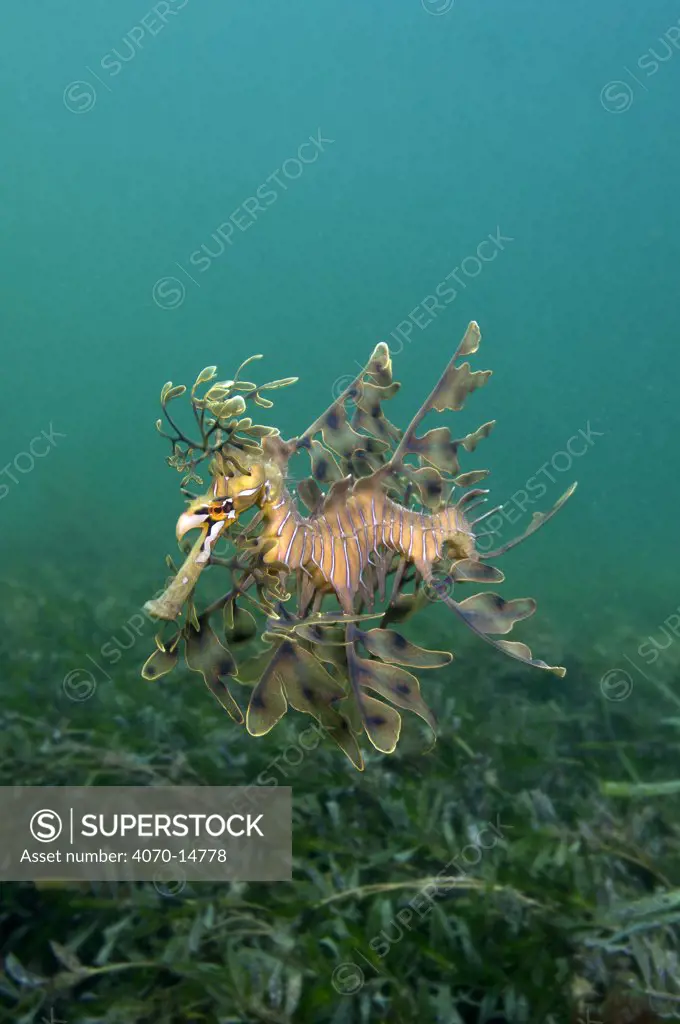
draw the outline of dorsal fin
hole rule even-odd
[[[400,439],[392,456],[364,479],[366,487],[388,486],[405,477],[415,490],[422,505],[434,511],[443,506],[455,480],[445,478],[458,477],[458,485],[465,488],[487,476],[487,470],[474,470],[462,475],[458,455],[461,448],[473,452],[480,440],[488,436],[496,421],[486,422],[476,430],[459,438],[452,437],[448,427],[435,427],[419,437],[416,431],[429,411],[460,410],[469,394],[485,384],[491,375],[491,371],[471,371],[468,363],[456,364],[461,357],[474,354],[479,347],[481,336],[477,322],[471,321],[456,351],[433,390],[417,411],[407,429],[403,434],[377,416],[374,421],[374,432],[384,441]],[[381,388],[388,398],[393,393],[382,384],[378,388],[367,386],[364,397],[359,378],[354,389],[357,411],[352,422],[357,426],[366,426],[366,418],[381,410],[370,404],[382,399]],[[409,455],[417,458],[417,468],[404,461]]]
[[[292,442],[298,449],[305,448],[319,461],[323,460],[319,450],[327,449],[329,458],[339,460],[342,474],[351,473],[356,476],[357,460],[363,452],[361,472],[371,472],[375,465],[384,461],[401,436],[401,432],[384,417],[381,407],[382,402],[392,397],[401,386],[392,380],[392,367],[389,348],[381,341],[375,348],[365,367],[352,379],[331,404],[307,429],[301,436]],[[313,470],[314,477],[322,483],[330,481],[321,477]],[[350,420],[350,404],[354,404],[354,411]],[[314,440],[320,432],[323,441]]]
[[[494,423],[485,424],[472,434],[460,439],[452,439],[448,428],[443,427],[428,431],[424,436],[418,438],[416,431],[429,411],[442,412],[446,410],[459,411],[470,393],[484,385],[491,375],[491,371],[471,371],[468,363],[456,365],[458,359],[477,351],[481,338],[477,323],[472,321],[456,351],[433,390],[417,411],[402,438],[391,460],[391,464],[395,470],[399,469],[408,455],[417,456],[420,460],[457,473],[457,451],[461,444],[471,452],[480,439],[488,434]]]

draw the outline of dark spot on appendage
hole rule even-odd
[[[326,422],[328,426],[331,430],[337,430],[339,423],[339,418],[337,412],[333,410],[334,411],[329,412],[326,418]]]
[[[411,688],[409,684],[401,682],[397,684],[395,688],[398,693],[405,695],[411,695]]]
[[[250,704],[251,708],[257,710],[261,710],[266,707],[265,703],[261,696],[253,694],[251,697]]]
[[[315,694],[312,688],[307,686],[302,686],[302,693],[306,700],[313,702]]]
[[[408,640],[400,634],[394,632],[392,642],[393,646],[397,649],[402,650],[408,645]]]
[[[374,726],[379,727],[386,724],[385,718],[381,716],[370,716],[366,718],[366,723],[370,726]]]

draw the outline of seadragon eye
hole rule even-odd
[[[233,499],[229,497],[225,497],[216,501],[208,508],[206,508],[206,513],[209,514],[212,519],[219,519],[229,517],[229,515],[233,510],[234,504]]]

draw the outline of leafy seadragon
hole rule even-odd
[[[473,371],[461,359],[478,351],[479,326],[473,321],[441,378],[403,433],[385,417],[382,404],[396,394],[388,345],[379,342],[364,370],[301,436],[284,441],[276,429],[255,424],[245,414],[248,403],[271,408],[266,392],[296,382],[292,377],[259,386],[239,378],[247,359],[232,381],[215,382],[216,366],[203,369],[189,395],[200,439],[192,440],[175,424],[167,405],[187,390],[167,383],[161,394],[162,410],[172,433],[156,426],[173,444],[169,463],[185,475],[181,487],[191,502],[176,524],[178,541],[194,528],[200,532],[180,569],[174,575],[162,595],[144,606],[153,617],[171,622],[185,617],[170,636],[156,638],[156,650],[143,666],[143,677],[155,680],[177,666],[182,641],[187,667],[200,673],[226,711],[253,736],[265,735],[291,707],[314,717],[359,769],[365,765],[358,741],[363,732],[378,751],[394,752],[402,728],[398,709],[413,711],[435,730],[435,719],[421,696],[418,680],[405,668],[437,668],[453,660],[451,653],[421,649],[390,627],[422,607],[433,593],[478,636],[516,660],[564,676],[565,670],[534,658],[526,644],[498,638],[536,610],[532,598],[508,600],[489,590],[457,601],[451,595],[451,585],[501,583],[505,577],[489,562],[529,536],[554,515],[576,488],[574,483],[548,513],[535,513],[524,534],[488,553],[477,550],[475,527],[492,513],[470,518],[489,492],[475,487],[489,471],[460,472],[459,449],[472,452],[493,427],[493,421],[456,440],[445,426],[418,435],[417,430],[428,412],[460,411],[468,395],[485,384],[492,371]],[[229,572],[229,587],[221,597],[198,613],[194,591],[203,569],[214,564]],[[293,491],[288,462],[301,451],[309,456],[311,472]],[[206,460],[213,483],[208,493],[198,498],[185,489]],[[245,718],[228,685],[229,679],[252,686]],[[244,604],[249,601],[266,617],[262,634]],[[259,649],[237,663],[231,648],[247,650],[249,641]],[[217,553],[224,539],[230,542],[226,553]],[[381,619],[377,627],[367,628],[370,619]]]

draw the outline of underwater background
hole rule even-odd
[[[438,713],[443,735],[433,753],[418,732],[393,759],[375,756],[361,777],[338,752],[319,749],[284,783],[294,786],[295,883],[167,900],[145,892],[95,896],[2,883],[2,1019],[86,1021],[557,1021],[606,1019],[608,993],[665,988],[655,1013],[680,1016],[675,910],[652,930],[664,953],[603,940],[586,969],[572,943],[581,926],[546,898],[551,885],[593,908],[664,892],[678,905],[679,618],[678,352],[680,11],[677,3],[398,0],[220,3],[215,0],[34,5],[6,0],[2,9],[2,366],[0,512],[4,784],[245,784],[290,742],[290,722],[260,741],[244,736],[193,677],[149,684],[138,673],[153,646],[153,624],[136,625],[143,602],[162,586],[183,499],[155,425],[163,382],[188,383],[209,363],[229,378],[245,357],[262,352],[255,379],[300,376],[261,418],[288,436],[302,432],[361,368],[380,339],[389,344],[401,389],[388,414],[402,429],[429,392],[473,318],[483,333],[473,369],[493,369],[490,385],[444,421],[457,435],[493,418],[498,426],[461,468],[490,468],[491,499],[517,511],[500,533],[508,541],[577,479],[576,495],[546,528],[503,560],[503,596],[534,596],[539,611],[520,633],[538,656],[569,669],[564,681],[502,662],[434,605],[411,625],[413,640],[457,652],[452,666],[420,680]],[[448,900],[395,950],[390,969],[345,992],[332,971],[377,934],[399,905],[359,899],[341,926],[317,904],[344,889],[435,873],[470,824],[507,808],[521,818],[528,794],[543,791],[563,808],[524,822],[523,838],[509,841],[512,871],[490,858],[484,870],[549,906],[545,926],[519,919],[520,909]],[[148,953],[151,933],[175,939],[221,898],[229,903],[219,934],[229,936],[230,983],[209,973],[224,953],[205,922],[182,951]],[[153,962],[110,987],[91,935],[118,927],[128,945],[114,956]],[[582,820],[614,830],[624,860],[591,863],[574,836]],[[90,968],[55,989],[51,941],[87,952]],[[251,964],[257,930],[243,907],[257,904],[274,932],[262,978]],[[606,783],[666,785],[665,797],[607,802]],[[534,879],[540,844],[574,866],[568,880]],[[449,802],[460,817],[438,847],[426,824]],[[191,773],[143,774],[141,764],[170,763],[179,749]],[[74,699],[63,680],[76,669],[85,673],[88,700]],[[97,761],[102,750],[119,751],[115,769]],[[544,973],[531,977],[535,942]],[[107,641],[119,656],[101,660]]]

